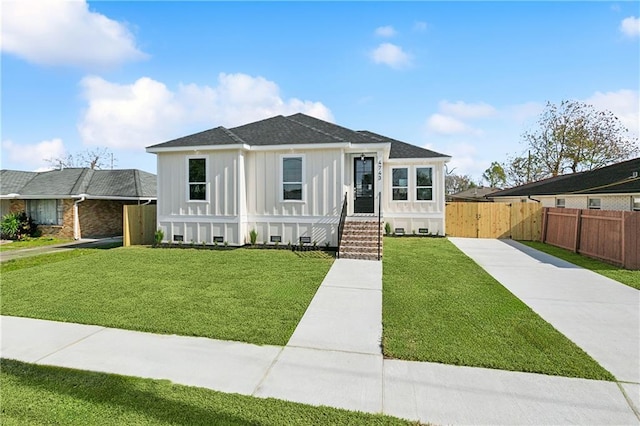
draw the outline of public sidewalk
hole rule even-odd
[[[28,362],[127,375],[171,380],[178,383],[261,397],[272,397],[316,405],[325,405],[354,410],[387,414],[408,419],[441,424],[640,424],[625,395],[638,395],[640,385],[607,382],[487,369],[384,359],[380,352],[382,285],[382,268],[380,262],[339,259],[334,263],[286,347],[266,346],[191,337],[160,335],[92,326],[13,317],[1,317],[2,343],[1,356]]]

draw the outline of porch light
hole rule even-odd
[[[365,155],[363,152],[360,157],[361,161],[364,161],[365,157]]]

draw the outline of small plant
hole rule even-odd
[[[164,233],[162,229],[157,229],[154,234],[154,244],[155,246],[159,246],[162,242],[164,238]]]
[[[328,249],[330,247],[330,243],[328,240],[325,244],[325,248]]]
[[[217,248],[218,248],[218,241],[216,240],[214,240],[213,244],[214,242],[214,247]]]
[[[291,241],[288,241],[287,247],[290,249],[291,249]]]
[[[224,243],[223,243],[225,248],[228,248],[228,241],[224,241]]]
[[[412,233],[415,237],[416,234],[416,231],[414,230],[413,229]]]
[[[15,240],[22,240],[29,237],[39,236],[39,231],[37,228],[37,224],[24,212],[15,212],[9,213],[3,217],[0,223],[0,232],[3,238]]]
[[[253,228],[250,232],[250,242],[253,247],[256,243],[258,235],[257,231],[254,229]]]
[[[206,247],[206,241],[203,240],[201,243],[201,244],[203,248]]]
[[[317,241],[313,241],[313,243],[312,243],[314,248],[317,248]]]
[[[192,239],[190,242],[190,245],[193,249],[195,246],[195,241]]]
[[[278,248],[279,248],[280,242],[279,241],[275,241],[275,247]]]
[[[391,233],[391,226],[389,222],[386,222],[384,228],[385,233],[388,237]]]

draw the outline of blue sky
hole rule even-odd
[[[144,152],[144,147],[220,125],[232,127],[275,115],[302,112],[357,130],[369,130],[453,156],[449,168],[478,180],[491,161],[500,161],[523,150],[520,134],[533,127],[545,103],[574,98],[614,112],[637,138],[639,130],[640,14],[638,2],[281,2],[63,2],[54,0],[2,2],[2,107],[1,118],[2,168],[38,170],[47,166],[45,159],[96,147],[109,147],[117,159],[117,167],[156,171],[155,156]]]

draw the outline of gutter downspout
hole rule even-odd
[[[541,203],[541,201],[537,199],[532,198],[531,195],[528,195],[528,199],[538,203]]]
[[[152,201],[152,199],[148,199],[145,203],[141,204],[138,205],[149,205]]]
[[[81,236],[81,233],[79,219],[79,211],[78,204],[86,200],[86,194],[82,194],[84,195],[80,195],[80,198],[74,202],[73,210],[74,220],[74,238],[75,240],[79,240]]]

